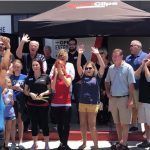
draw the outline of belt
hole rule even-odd
[[[118,98],[128,97],[130,95],[125,95],[123,96],[113,96],[111,97]]]

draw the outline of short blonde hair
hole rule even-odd
[[[61,55],[66,57],[66,60],[68,60],[68,53],[66,49],[60,49],[57,54],[57,58],[59,58],[60,55],[61,57]]]

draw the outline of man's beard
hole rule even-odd
[[[76,51],[76,49],[69,49],[69,53],[70,51],[71,53]]]

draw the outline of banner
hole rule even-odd
[[[11,33],[11,15],[0,15],[0,33]]]
[[[57,53],[60,49],[64,49],[68,50],[68,40],[70,39],[53,39],[55,40],[49,39],[45,39],[45,45],[47,45],[51,46],[52,50],[52,57],[56,58]],[[84,54],[87,60],[90,60],[91,58],[91,47],[95,45],[95,43],[96,37],[89,37],[85,38],[76,38],[77,40],[77,44],[81,44],[81,43],[85,45],[85,50]]]

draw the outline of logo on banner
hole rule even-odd
[[[68,6],[71,8],[81,9],[92,8],[105,8],[109,6],[117,6],[118,4],[118,2],[82,2],[84,3],[76,4],[69,4]]]

